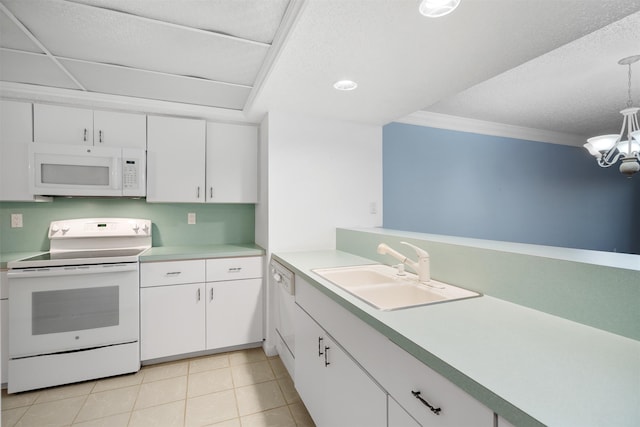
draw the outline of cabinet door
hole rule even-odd
[[[409,415],[394,399],[389,396],[388,399],[388,427],[420,427],[420,424]]]
[[[317,426],[321,427],[329,425],[324,420],[325,413],[324,398],[325,393],[324,358],[325,333],[297,304],[294,311],[296,352],[294,364],[295,368],[295,387],[309,413]]]
[[[207,349],[215,349],[263,341],[263,320],[262,279],[249,279],[207,283],[206,288],[207,309],[206,318],[207,325],[206,330],[206,338]]]
[[[326,404],[325,408],[326,426],[377,427],[386,427],[387,421],[386,393],[376,384],[370,378],[330,337],[326,337],[322,362],[325,367],[325,388],[324,399]]]
[[[44,143],[93,145],[93,111],[89,109],[85,109],[42,104],[34,104],[34,116],[33,120],[34,136],[34,142]]]
[[[207,126],[207,148],[206,152],[207,160],[206,171],[207,201],[214,203],[257,203],[257,167],[258,163],[257,154],[258,143],[256,126],[215,123],[209,122]]]
[[[96,110],[93,117],[94,131],[94,145],[100,145],[146,149],[146,115],[142,114],[128,113]]]
[[[498,416],[497,419],[498,419],[497,426],[500,427],[514,427],[513,424],[510,423],[506,420],[500,416]]]
[[[295,386],[317,426],[385,427],[387,423],[386,394],[315,321],[296,305],[295,313],[296,341],[295,374]]]
[[[148,116],[147,165],[147,202],[205,202],[205,121],[201,120],[170,117]]]
[[[147,360],[205,350],[205,324],[204,283],[164,286],[144,288],[140,289],[141,360]]]
[[[0,105],[0,200],[7,201],[22,201],[33,200],[33,195],[29,193],[28,178],[28,145],[32,140],[32,107],[30,103],[1,100]]]
[[[9,331],[8,324],[8,299],[1,299],[0,304],[1,340],[0,344],[1,366],[1,383],[7,383],[8,381],[7,372],[8,374],[8,361],[9,357],[8,352],[8,335]]]

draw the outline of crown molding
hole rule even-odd
[[[234,123],[252,123],[242,111],[188,104],[107,94],[77,90],[8,82],[0,82],[0,98],[68,105],[89,108],[107,109],[152,114],[189,117]]]
[[[466,132],[503,137],[513,138],[548,143],[580,147],[585,143],[585,138],[581,136],[572,134],[504,124],[443,114],[424,111],[419,111],[394,121],[400,123]]]

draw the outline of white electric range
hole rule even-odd
[[[50,252],[8,263],[9,301],[9,349],[8,392],[11,393],[138,371],[140,367],[139,346],[139,255],[151,246],[151,221],[144,219],[114,218],[90,218],[52,221],[49,228]]]

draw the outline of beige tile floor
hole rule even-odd
[[[147,426],[170,427],[214,426],[221,427],[277,427],[314,426],[313,422],[294,388],[292,381],[279,357],[267,357],[261,348],[257,348],[142,367],[139,373],[10,395],[2,390],[2,427],[56,427],[60,426],[105,427]]]

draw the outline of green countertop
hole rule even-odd
[[[371,260],[340,251],[329,250],[308,252],[278,253],[273,255],[328,296],[410,353],[466,391],[488,407],[517,426],[640,426],[640,342],[489,296],[388,312],[378,311],[312,272],[311,269],[375,263]]]
[[[255,256],[261,256],[265,254],[265,250],[251,242],[246,244],[229,244],[207,245],[181,246],[169,246],[153,247],[144,252],[140,257],[140,262],[166,261],[175,260],[215,258]],[[6,269],[8,262],[40,254],[47,251],[39,251],[37,252],[22,252],[4,253],[0,254],[0,269]]]
[[[246,244],[227,244],[196,246],[171,246],[153,247],[143,253],[140,257],[140,262],[146,262],[193,259],[234,257],[259,256],[266,254],[263,248],[251,243]]]

